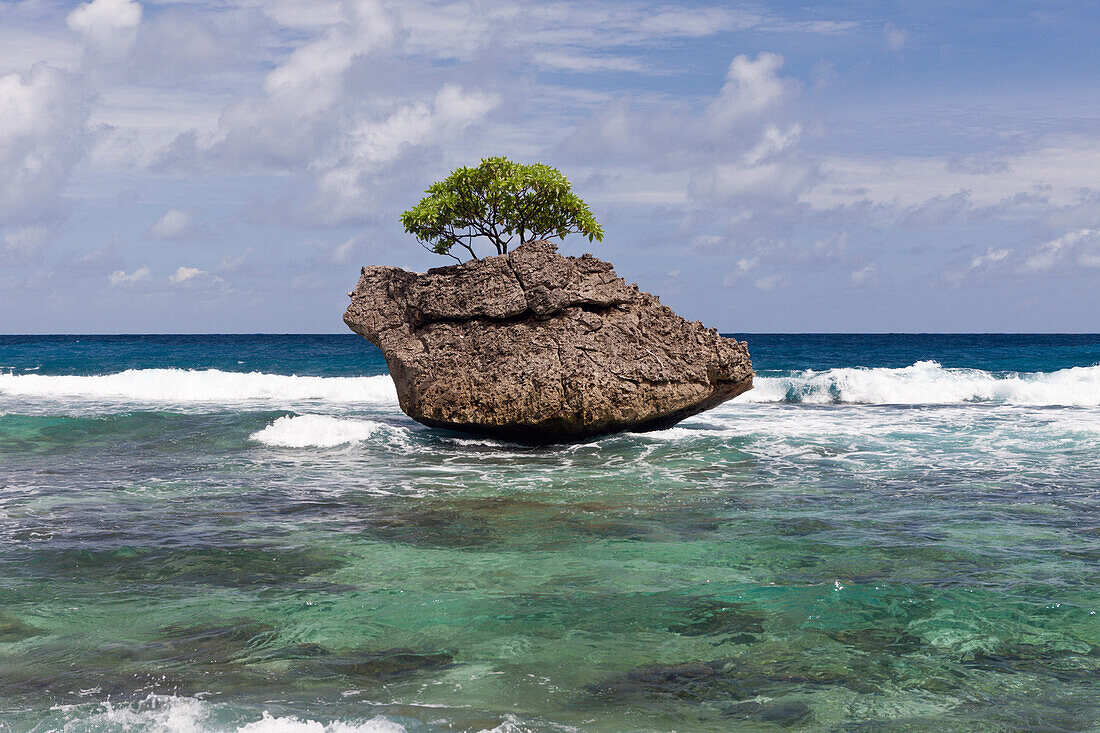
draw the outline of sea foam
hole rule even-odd
[[[946,368],[933,361],[921,361],[903,368],[840,368],[821,371],[805,370],[784,377],[756,376],[754,389],[736,398],[734,403],[885,404],[941,404],[986,402],[1040,406],[1100,406],[1100,366],[1077,367],[1051,372],[997,374],[977,369]],[[247,373],[216,370],[142,369],[103,375],[81,376],[0,373],[0,395],[50,400],[101,400],[173,404],[196,403],[236,404],[249,402],[276,405],[311,401],[338,404],[397,404],[396,392],[390,376],[342,377],[297,376],[253,372]]]
[[[83,376],[56,376],[33,374],[0,374],[0,395],[32,397],[44,400],[61,399],[121,400],[166,403],[228,403],[251,402],[285,403],[315,400],[338,403],[396,403],[396,393],[390,376],[342,377],[295,376],[254,372],[248,373],[216,370],[142,369],[103,375]]]
[[[757,376],[754,389],[736,398],[733,402],[752,403],[776,403],[943,404],[985,402],[1039,406],[1100,406],[1100,366],[1077,367],[1051,372],[995,374],[977,369],[946,368],[933,361],[921,361],[905,368],[840,368],[821,371],[806,370],[784,377]]]
[[[160,733],[405,733],[406,727],[380,715],[358,722],[336,720],[328,723],[293,716],[277,717],[265,711],[260,715],[247,715],[242,722],[240,714],[233,714],[223,705],[218,705],[196,698],[159,695],[153,694],[140,701],[128,704],[102,703],[89,711],[81,706],[62,706],[53,710],[62,713],[61,727],[47,729],[76,733],[95,731],[99,733],[136,733],[140,731],[156,731]],[[237,719],[233,722],[224,721],[226,717]]]
[[[341,418],[325,415],[300,415],[277,418],[273,423],[251,435],[251,439],[271,446],[296,448],[315,447],[331,447],[365,441],[382,431],[400,429],[391,427],[377,421]]]
[[[237,733],[405,733],[406,727],[378,716],[363,723],[350,723],[341,721],[325,724],[310,720],[304,720],[294,717],[275,717],[265,712],[261,720],[237,728]]]

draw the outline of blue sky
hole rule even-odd
[[[361,264],[390,264],[419,269],[445,264],[402,233],[397,219],[428,185],[459,165],[497,154],[559,166],[606,228],[604,244],[567,237],[563,252],[592,251],[682,314],[729,331],[1098,331],[1100,323],[1100,4],[1078,2],[858,2],[741,4],[601,2],[299,0],[200,2],[110,0],[76,3],[0,1],[0,333],[342,332],[341,315]]]

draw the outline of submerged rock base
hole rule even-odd
[[[579,258],[563,257],[549,241],[527,243],[507,254],[417,273],[382,266],[364,267],[343,321],[383,351],[404,412],[422,424],[532,443],[564,442],[625,430],[663,429],[751,389],[753,373],[746,343],[720,337],[715,329],[682,319],[653,296],[618,278],[611,265],[587,254]]]

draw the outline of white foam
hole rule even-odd
[[[633,435],[638,438],[662,441],[671,441],[703,437],[705,434],[700,431],[679,426],[675,426],[670,428],[659,430],[634,433]]]
[[[271,446],[296,448],[315,447],[333,447],[367,440],[389,427],[382,423],[370,420],[339,418],[326,415],[281,416],[271,424],[250,436],[254,440]]]
[[[975,369],[945,368],[933,361],[921,361],[905,368],[841,368],[822,371],[807,370],[788,377],[756,377],[754,389],[736,398],[734,402],[748,403],[791,402],[824,404],[833,403],[891,404],[943,404],[983,402],[1039,406],[1100,406],[1100,366],[1077,367],[1051,372],[997,374]]]
[[[96,376],[55,376],[32,374],[0,374],[0,395],[18,396],[49,400],[72,398],[98,400],[120,400],[177,404],[198,402],[213,403],[265,402],[282,404],[313,400],[341,403],[396,403],[396,392],[388,375],[361,377],[327,377],[283,375],[254,372],[227,372],[219,370],[143,369]]]
[[[381,717],[376,717],[363,723],[356,724],[338,721],[326,725],[312,720],[304,720],[294,717],[274,717],[265,711],[261,720],[237,728],[237,733],[405,733],[406,727]]]
[[[46,730],[73,733],[88,731],[108,733],[233,733],[405,733],[406,727],[379,715],[361,722],[336,721],[325,723],[291,716],[276,717],[265,711],[258,719],[241,724],[239,714],[228,714],[226,707],[195,698],[158,695],[151,695],[142,701],[130,704],[102,703],[89,713],[77,706],[54,709],[63,713],[64,720],[59,727],[52,727]],[[223,722],[226,717],[236,718],[235,722]]]

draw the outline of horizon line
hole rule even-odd
[[[874,336],[1076,336],[1100,336],[1100,332],[1040,331],[827,331],[718,331],[723,337],[732,336],[851,336],[855,335]],[[0,338],[15,337],[29,338],[42,337],[131,337],[154,336],[335,336],[363,337],[351,331],[323,332],[143,332],[95,333],[91,332],[57,333],[0,333]]]

